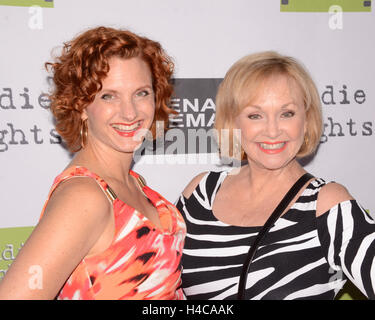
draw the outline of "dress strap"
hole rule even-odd
[[[90,177],[94,179],[99,185],[110,201],[112,202],[118,197],[115,193],[105,181],[99,176],[85,167],[79,166],[74,166],[68,168],[55,178],[54,182],[49,194],[48,200],[52,194],[60,183],[69,179],[76,177]]]
[[[45,202],[40,215],[40,219],[41,219],[45,211],[47,205],[53,193],[59,185],[62,182],[75,177],[90,177],[94,179],[99,185],[103,191],[110,202],[113,203],[117,197],[115,193],[108,185],[105,181],[96,174],[90,171],[86,168],[81,166],[73,166],[66,169],[60,174],[55,178],[52,186],[50,190],[46,201]]]
[[[117,195],[115,193],[110,187],[108,184],[106,189],[104,189],[104,190],[107,196],[111,201],[112,202],[116,200],[117,199]]]
[[[139,174],[131,170],[130,169],[129,174],[134,177],[138,184],[139,188],[146,198],[148,198],[144,191],[144,188],[147,187],[147,184],[145,179]]]

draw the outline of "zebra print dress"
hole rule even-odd
[[[290,299],[333,299],[348,279],[352,282],[370,299],[375,299],[375,220],[353,199],[338,204],[322,215],[316,218],[316,204],[319,191],[326,183],[321,179],[315,179],[310,183],[290,209],[275,223],[258,248],[250,268],[246,285],[246,299],[271,299],[275,300]],[[217,300],[228,299],[236,299],[240,272],[247,253],[261,227],[243,227],[229,225],[217,220],[212,212],[212,206],[217,193],[228,172],[208,172],[202,179],[188,200],[182,194],[177,202],[177,207],[184,216],[187,226],[187,233],[182,260],[183,267],[182,280],[183,289],[187,299]]]

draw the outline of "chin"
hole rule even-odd
[[[284,168],[285,167],[287,166],[285,165],[283,166],[274,166],[266,167],[264,168],[270,171],[276,171]]]
[[[143,141],[141,142],[135,143],[131,143],[124,145],[118,145],[114,147],[115,150],[122,153],[133,153],[141,146]]]
[[[259,161],[253,162],[255,161],[249,161],[250,166],[254,165],[260,168],[262,168],[268,170],[276,170],[284,168],[288,166],[288,164],[290,164],[293,159],[284,160],[284,161],[276,159],[272,160],[268,159],[268,161]]]

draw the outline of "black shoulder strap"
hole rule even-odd
[[[314,177],[310,173],[306,173],[297,180],[297,181],[291,188],[284,197],[271,215],[266,222],[258,234],[253,244],[250,248],[245,260],[240,277],[238,289],[237,300],[243,300],[245,295],[245,288],[250,265],[254,257],[256,251],[259,246],[260,242],[265,235],[284,211],[299,191],[306,183],[308,181]]]

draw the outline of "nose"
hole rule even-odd
[[[271,119],[270,117],[267,121],[266,133],[268,137],[274,139],[280,136],[281,132],[279,120],[277,118],[273,117]]]
[[[137,118],[137,111],[136,104],[130,98],[129,100],[123,101],[121,105],[121,114],[125,121],[130,122]]]

